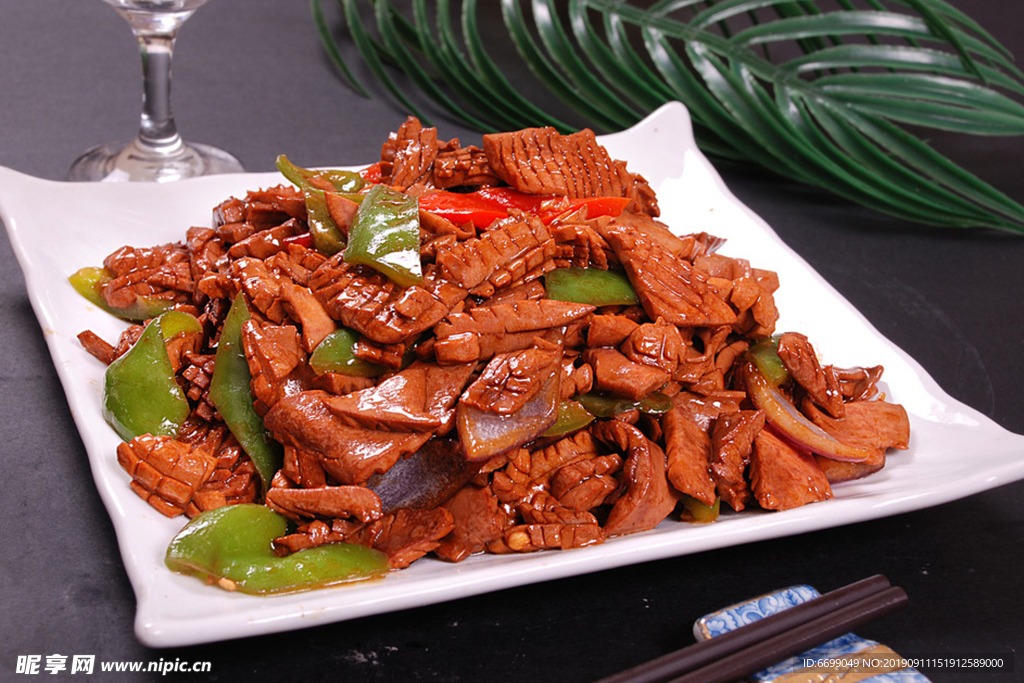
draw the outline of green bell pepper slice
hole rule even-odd
[[[252,378],[244,352],[241,335],[242,325],[251,318],[243,293],[238,293],[224,322],[215,357],[215,367],[209,390],[210,398],[230,430],[252,461],[262,479],[264,493],[273,476],[281,466],[282,456],[280,445],[268,437],[263,421],[255,410],[251,387]]]
[[[747,358],[757,367],[770,386],[778,386],[788,380],[790,375],[778,354],[779,335],[777,335],[757,342],[746,351]]]
[[[131,348],[108,366],[105,373],[102,397],[102,412],[105,419],[123,440],[128,441],[143,434],[148,434],[175,437],[190,412],[188,401],[177,382],[167,351],[165,342],[181,334],[202,332],[202,326],[195,317],[184,312],[170,311],[153,320]]]
[[[632,400],[601,391],[592,391],[575,397],[577,401],[589,412],[596,417],[602,419],[607,419],[628,411],[634,410],[653,415],[661,415],[672,409],[672,399],[661,392],[653,392],[639,401]]]
[[[544,276],[546,295],[548,299],[599,306],[616,305],[634,305],[638,303],[638,298],[627,276],[622,271],[574,267],[555,269]]]
[[[313,242],[314,249],[328,257],[344,250],[346,246],[345,238],[331,217],[322,191],[312,189],[304,191],[307,214],[307,223]]]
[[[418,200],[379,183],[372,187],[364,198],[349,230],[348,241],[344,257],[345,261],[354,265],[366,265],[379,271],[401,286],[409,286],[423,283],[423,271],[420,256],[420,232]]]
[[[285,517],[264,506],[255,504],[237,504],[204,512],[192,519],[171,541],[165,556],[165,565],[173,571],[198,577],[226,589],[259,595],[300,591],[383,576],[390,569],[385,553],[369,547],[346,543],[329,544],[298,551],[285,557],[274,555],[271,542],[288,532],[288,523]]]
[[[359,174],[354,172],[338,170],[315,171],[299,167],[290,162],[285,155],[279,155],[276,161],[277,169],[303,192],[307,213],[307,224],[316,250],[328,256],[333,255],[347,248],[344,236],[331,217],[327,207],[324,189],[311,184],[310,179],[316,177],[327,181],[343,196],[358,203],[362,201],[364,195],[357,193],[366,183]]]
[[[291,162],[285,155],[279,155],[276,160],[276,166],[284,177],[301,189],[305,190],[314,187],[309,181],[315,177],[323,179],[333,185],[336,191],[344,193],[354,193],[362,190],[366,182],[359,173],[337,169],[319,170],[312,170],[300,167]]]
[[[359,358],[353,353],[353,347],[360,337],[358,333],[351,329],[341,327],[328,334],[314,350],[310,356],[309,363],[318,376],[328,372],[336,372],[343,375],[363,377],[375,377],[383,374],[389,370],[382,365]]]
[[[132,306],[125,308],[116,308],[109,305],[100,292],[100,288],[113,279],[112,274],[104,268],[96,267],[83,267],[68,277],[68,281],[76,291],[91,303],[105,311],[121,319],[133,322],[140,322],[154,318],[174,307],[174,302],[159,298],[142,296],[138,297]]]
[[[704,524],[713,522],[718,518],[720,511],[720,498],[716,497],[715,502],[710,506],[696,498],[683,494],[681,500],[681,506],[680,515],[681,521]]]
[[[563,399],[559,404],[555,423],[543,433],[541,437],[556,437],[573,433],[585,427],[595,419],[595,415],[589,411],[580,402],[570,399]]]

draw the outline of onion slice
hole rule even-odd
[[[460,401],[456,409],[456,421],[458,433],[467,459],[471,462],[485,461],[537,438],[556,422],[560,400],[560,374],[556,368],[545,381],[540,390],[516,413],[506,415],[485,411]]]
[[[748,395],[755,407],[765,412],[767,421],[777,429],[780,434],[798,446],[818,455],[839,461],[860,462],[869,459],[873,454],[869,450],[840,441],[829,434],[805,417],[776,387],[771,385],[764,375],[749,361],[743,367],[743,374]]]

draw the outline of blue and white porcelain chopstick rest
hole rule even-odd
[[[749,677],[749,680],[759,683],[930,683],[926,677],[914,668],[900,668],[899,655],[883,644],[848,633],[822,645],[780,662]],[[699,640],[706,640],[818,597],[820,593],[811,586],[798,585],[756,597],[703,616],[694,623],[694,635]]]

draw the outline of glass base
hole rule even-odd
[[[235,157],[224,151],[209,145],[179,142],[168,149],[152,148],[142,144],[137,139],[126,145],[102,145],[88,150],[73,163],[68,173],[68,181],[136,182],[169,182],[197,176],[239,172],[245,171],[241,164]]]

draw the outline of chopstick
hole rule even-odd
[[[909,602],[906,593],[900,588],[892,587],[885,576],[875,575],[721,635],[698,643],[603,679],[597,683],[729,683],[831,640],[864,624],[903,608]]]

